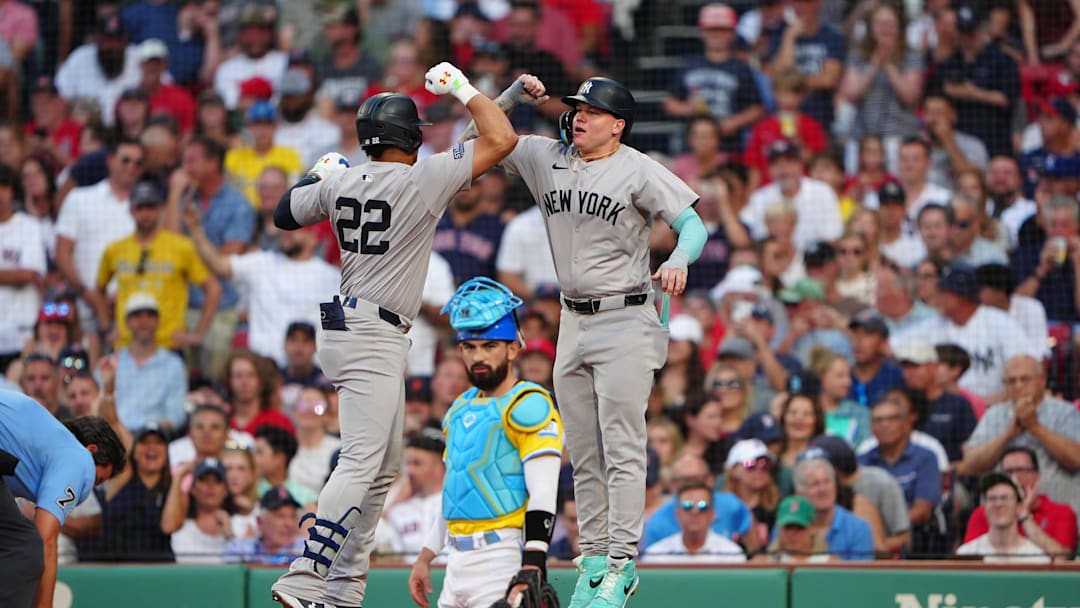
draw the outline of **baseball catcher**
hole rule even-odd
[[[461,285],[444,309],[457,333],[458,347],[474,387],[454,401],[444,419],[446,477],[442,497],[442,515],[431,530],[409,578],[410,594],[419,607],[429,607],[430,563],[443,548],[447,548],[447,570],[438,604],[440,608],[488,608],[494,605],[533,608],[558,608],[557,596],[546,580],[546,557],[554,525],[556,496],[563,437],[562,422],[549,393],[537,384],[518,380],[512,366],[522,347],[514,311],[523,302],[500,283],[486,278],[475,278]]]

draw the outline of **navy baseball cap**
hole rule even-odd
[[[939,290],[948,291],[972,301],[979,301],[979,293],[980,287],[978,279],[973,271],[965,267],[961,268],[950,268],[938,281],[937,286]]]
[[[857,457],[851,446],[843,439],[839,437],[826,435],[818,437],[811,442],[810,447],[799,456],[798,460],[813,458],[824,458],[830,462],[834,468],[844,475],[850,475],[857,470]]]
[[[958,31],[964,33],[971,33],[977,30],[982,20],[977,7],[969,3],[964,3],[956,8],[956,26]]]
[[[1078,113],[1075,107],[1066,99],[1060,97],[1056,97],[1049,100],[1040,100],[1039,103],[1042,112],[1061,118],[1071,125],[1076,124],[1078,117]]]
[[[836,258],[836,252],[834,247],[826,241],[817,241],[809,246],[805,252],[803,257],[806,268],[819,268]]]
[[[1044,159],[1042,169],[1042,176],[1050,178],[1080,178],[1080,155],[1076,154],[1066,155],[1059,155],[1049,154]]]
[[[266,491],[260,499],[259,505],[262,510],[269,511],[274,511],[282,507],[291,505],[296,508],[302,507],[285,486],[276,486]]]
[[[216,458],[208,457],[198,463],[194,470],[194,479],[202,479],[205,475],[212,474],[217,475],[223,482],[227,479],[225,466]]]
[[[849,329],[853,330],[858,329],[862,329],[873,333],[877,333],[886,338],[889,336],[889,330],[882,316],[875,309],[864,309],[855,315],[849,323]]]
[[[737,440],[748,439],[758,439],[767,444],[783,439],[783,433],[777,420],[770,413],[758,413],[747,417],[735,434],[733,438]]]
[[[794,394],[806,396],[812,398],[816,398],[822,393],[822,385],[820,379],[814,374],[808,371],[801,371],[789,375],[787,383],[787,389],[790,394]]]
[[[277,114],[276,109],[272,103],[266,100],[257,100],[251,107],[248,112],[247,117],[248,122],[272,122],[276,120]]]
[[[894,203],[905,203],[905,193],[900,184],[894,181],[888,181],[879,188],[877,193],[879,204]]]
[[[798,159],[800,154],[800,146],[793,140],[786,138],[782,138],[775,141],[768,147],[766,156],[768,161],[772,161],[782,157],[785,157]]]
[[[144,205],[161,205],[165,203],[167,197],[163,189],[156,182],[148,180],[137,182],[131,192],[129,201],[132,207],[138,207]]]
[[[299,332],[309,339],[314,341],[316,337],[316,329],[311,323],[304,321],[293,321],[288,324],[285,336],[288,340],[294,333]]]
[[[432,401],[433,397],[430,378],[422,376],[414,376],[406,379],[405,386],[405,401],[421,401],[428,402]]]

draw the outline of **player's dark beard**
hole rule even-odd
[[[116,50],[106,50],[98,47],[97,54],[97,59],[99,66],[107,79],[112,80],[120,76],[124,68],[125,52],[123,48]]]
[[[299,256],[303,249],[303,246],[300,244],[295,244],[281,251],[289,258],[295,258]]]
[[[494,368],[483,366],[477,366],[479,374],[475,373],[473,368],[467,369],[467,374],[471,383],[476,387],[483,391],[490,391],[498,387],[507,377],[509,370],[509,363],[508,361]]]

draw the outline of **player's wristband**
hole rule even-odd
[[[687,270],[689,262],[689,255],[684,251],[680,249],[675,249],[670,255],[667,261],[662,264],[660,268],[675,268],[683,270]]]
[[[522,566],[534,566],[540,569],[542,572],[546,573],[547,552],[545,552],[526,549],[522,553]]]
[[[475,96],[479,94],[479,91],[466,80],[460,84],[456,83],[452,91],[452,95],[460,101],[463,105],[467,105],[470,100]]]
[[[515,80],[512,84],[499,95],[494,101],[504,113],[508,113],[518,106],[522,104],[522,95],[526,93],[524,85],[520,80]]]

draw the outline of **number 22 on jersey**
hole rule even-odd
[[[373,255],[384,255],[389,249],[389,240],[379,238],[379,235],[390,227],[391,217],[391,207],[385,200],[370,199],[363,203],[354,198],[340,197],[335,202],[336,209],[350,208],[352,217],[346,218],[343,213],[336,223],[336,228],[340,244],[344,250],[354,253]],[[346,230],[354,231],[360,229],[359,238],[346,238]]]

